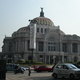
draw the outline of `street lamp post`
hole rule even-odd
[[[61,37],[60,26],[58,26],[59,34],[59,61],[57,62],[64,62],[64,53],[62,53],[62,49],[61,42]],[[62,56],[62,57],[61,58],[61,56]]]
[[[59,55],[58,59],[59,57],[58,62],[61,62],[61,56],[60,58],[61,54],[61,37],[60,30],[60,26],[58,26],[58,30],[59,36]]]
[[[33,52],[35,48],[36,50],[36,25],[37,21],[35,20],[29,20],[30,22],[30,50],[32,51],[31,58],[33,64]]]
[[[32,64],[34,59],[33,58],[33,53],[34,49],[31,49],[32,53],[31,57],[32,55],[31,60],[32,58]]]

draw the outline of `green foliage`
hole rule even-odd
[[[45,63],[41,62],[34,62],[34,64],[36,64],[40,65],[41,63],[41,65]]]
[[[15,63],[20,64],[33,65],[44,65],[44,63],[43,62],[39,62],[30,60],[19,59],[21,60],[19,60]]]
[[[26,60],[26,64],[43,64],[45,63],[33,61],[32,60],[28,60],[27,62]]]
[[[16,62],[19,64],[25,64],[25,60],[23,59],[21,59]]]

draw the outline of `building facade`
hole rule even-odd
[[[80,60],[80,37],[76,35],[69,35],[65,34],[62,30],[61,31],[59,26],[55,26],[53,22],[48,18],[47,19],[44,15],[43,8],[41,8],[40,16],[35,18],[32,20],[31,20],[29,25],[21,28],[14,32],[13,33],[11,37],[5,37],[3,41],[2,51],[3,55],[3,58],[7,58],[8,60],[12,59],[14,61],[21,60],[19,59],[31,60],[33,58],[34,61],[45,62],[43,63],[51,64],[55,63],[59,61],[64,62],[75,62]],[[36,45],[36,48],[32,50],[31,48],[30,50],[30,28],[32,23],[33,27],[35,23],[36,25],[36,43],[35,41]],[[36,20],[36,24],[35,22]]]

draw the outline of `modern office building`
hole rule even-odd
[[[30,20],[30,24],[24,27],[22,27],[16,31],[14,32],[13,33],[11,37],[5,37],[3,41],[2,51],[3,55],[3,57],[7,59],[7,60],[11,59],[15,61],[22,59],[29,60],[31,60],[33,58],[34,61],[37,61],[46,63],[51,64],[55,63],[59,61],[66,62],[75,62],[80,60],[80,36],[74,35],[76,34],[72,35],[69,35],[65,33],[61,30],[60,31],[60,26],[55,26],[53,21],[52,21],[48,18],[44,16],[43,8],[41,8],[40,16],[35,18],[32,20]],[[31,29],[32,28],[34,29]]]

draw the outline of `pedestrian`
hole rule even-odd
[[[31,70],[29,66],[28,72],[28,76],[32,75],[31,74]]]
[[[15,74],[18,73],[19,67],[17,64],[14,68],[14,72]]]

